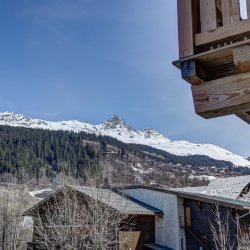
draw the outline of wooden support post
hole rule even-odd
[[[216,3],[215,0],[200,0],[200,13],[201,31],[202,33],[207,32],[213,30],[217,28],[216,7]]]
[[[250,45],[245,45],[243,46],[234,48],[233,50],[234,62],[235,66],[240,69],[241,72],[249,72],[250,70]]]
[[[248,19],[250,19],[250,0],[246,0],[247,6],[247,11]]]
[[[194,39],[192,11],[192,0],[179,0],[177,1],[178,15],[178,22],[179,42],[179,58],[183,58],[194,54]]]
[[[222,11],[223,21],[223,25],[228,25],[239,22],[240,20],[240,9],[239,0],[222,0]]]
[[[196,113],[205,118],[210,118],[233,114],[242,112],[242,110],[250,109],[250,73],[243,73],[207,82],[197,85],[192,85],[192,91],[195,109]]]
[[[181,63],[181,68],[182,78],[188,82],[192,84],[196,84],[203,83],[206,79],[206,77],[208,74],[202,65],[195,60],[192,60],[188,61]]]
[[[217,23],[217,27],[219,27],[223,25],[222,10],[222,0],[216,0],[216,9]]]

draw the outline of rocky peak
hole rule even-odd
[[[154,139],[159,138],[157,139],[162,139],[169,140],[157,131],[153,129],[149,128],[150,129],[145,129],[142,131],[144,135],[145,139],[150,139],[150,138]]]
[[[11,121],[23,121],[21,120],[30,121],[31,119],[31,118],[24,116],[20,114],[18,114],[11,112],[2,112],[4,113],[0,113],[0,120],[8,122]]]
[[[112,117],[104,122],[103,125],[105,129],[110,129],[125,128],[131,130],[133,129],[126,123],[124,119],[116,115],[113,115]]]

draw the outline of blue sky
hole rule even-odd
[[[191,95],[190,86],[181,79],[179,71],[173,67],[171,62],[178,58],[176,0],[40,0],[14,0],[12,1],[2,1],[0,5],[0,30],[1,34],[0,45],[0,111],[10,111],[48,120],[61,120],[76,119],[96,124],[108,118],[113,114],[121,116],[131,125],[136,128],[154,128],[161,132],[171,139],[179,140],[183,139],[198,143],[212,143],[226,148],[242,155],[250,155],[249,143],[250,139],[250,127],[242,121],[232,116],[210,120],[205,120],[195,115]]]

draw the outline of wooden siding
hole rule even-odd
[[[133,250],[142,250],[146,249],[144,246],[144,244],[149,243],[155,243],[155,217],[153,216],[139,216],[135,218],[135,226],[133,229],[133,231],[140,232],[140,237],[139,237],[137,245],[135,249],[130,249]]]
[[[210,228],[210,224],[209,221],[213,222],[214,218],[213,209],[216,208],[212,205],[210,205],[205,203],[197,202],[193,200],[188,199],[184,199],[184,205],[186,208],[190,208],[191,226],[194,229],[202,235],[207,237],[208,243],[213,244],[212,240],[212,236]],[[186,226],[186,249],[200,249],[202,246],[204,250],[205,249],[204,247],[195,236],[190,231]],[[233,217],[232,212],[234,210],[227,208],[223,207],[219,207],[222,216],[224,216],[229,212],[230,219],[234,218]],[[232,238],[232,240],[236,240],[235,236],[236,234],[236,224],[232,222],[230,224],[230,234]],[[250,225],[248,222],[249,218],[246,218],[246,222]],[[238,213],[242,214],[242,211]]]
[[[151,243],[155,243],[155,217],[153,216],[139,216],[135,217],[132,217],[128,219],[134,226],[132,230],[133,231],[127,231],[126,227],[120,230],[119,235],[119,239],[117,240],[121,241],[125,237],[129,236],[130,241],[125,246],[130,248],[128,249],[135,250],[143,250],[147,248],[143,246],[145,245],[143,244]],[[37,230],[35,226],[33,229],[33,242],[37,242],[41,241],[36,233]],[[33,244],[33,250],[40,250],[39,245],[32,243],[29,243],[30,247]],[[124,243],[122,246],[125,245]]]

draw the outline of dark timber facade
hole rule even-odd
[[[212,239],[211,224],[209,223],[215,224],[214,217],[214,213],[216,208],[215,204],[211,204],[197,201],[189,199],[184,199],[185,215],[185,219],[186,241],[187,249],[215,249],[215,245]],[[219,206],[219,211],[223,219],[226,219],[228,215],[228,217],[231,243],[233,245],[237,240],[237,233],[236,216],[237,214],[241,216],[248,213],[248,211],[241,211],[236,209],[225,207]],[[240,222],[243,227],[247,229],[247,233],[249,233],[247,228],[250,226],[249,215],[245,216],[247,217],[242,218]],[[237,249],[236,244],[233,249]]]

